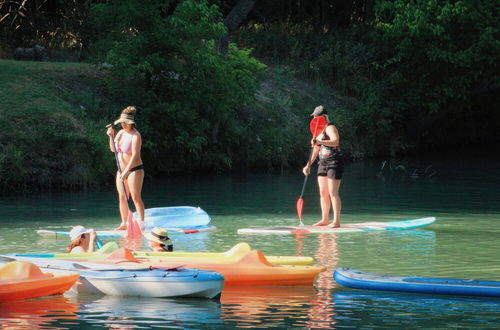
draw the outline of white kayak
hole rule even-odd
[[[175,228],[163,227],[168,231],[169,235],[172,234],[192,234],[210,231],[216,230],[216,226],[195,226],[197,227],[181,228]],[[97,236],[102,239],[116,239],[125,238],[127,235],[127,230],[122,230],[118,231],[116,230],[100,230],[96,232]],[[42,237],[58,239],[59,238],[68,239],[69,235],[69,232],[65,231],[41,230],[37,230],[37,234]]]
[[[163,269],[140,266],[125,266],[109,265],[86,262],[78,262],[62,260],[49,260],[41,258],[9,256],[0,256],[0,264],[15,260],[28,261],[38,266],[43,272],[54,273],[76,273],[81,276],[75,289],[80,293],[99,293],[118,296],[163,297],[199,297],[212,299],[220,297],[224,281],[223,276],[216,272],[211,271],[178,267],[170,267]]]
[[[343,224],[338,228],[332,228],[325,226],[293,226],[271,227],[264,227],[246,228],[238,229],[238,234],[279,234],[284,235],[307,234],[335,234],[342,233],[365,232],[414,229],[422,227],[432,223],[437,219],[434,217],[398,221],[378,222],[368,222]]]

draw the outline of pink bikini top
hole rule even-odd
[[[131,154],[132,152],[132,141],[133,135],[124,131],[121,135],[117,148],[117,151],[121,153]]]

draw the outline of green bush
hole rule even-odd
[[[157,171],[162,172],[213,170],[219,171],[232,168],[244,135],[244,130],[238,123],[238,112],[254,102],[254,95],[258,86],[258,73],[265,67],[251,57],[249,50],[240,50],[234,44],[230,45],[227,57],[219,55],[214,44],[226,33],[218,8],[203,1],[183,1],[169,14],[164,2],[151,0],[139,4],[135,1],[113,1],[103,4],[93,5],[91,21],[102,22],[95,26],[105,26],[107,33],[101,33],[96,43],[98,53],[113,65],[113,72],[121,78],[121,89],[130,93],[127,99],[140,107],[140,130],[149,142],[144,145],[145,156],[153,173]]]

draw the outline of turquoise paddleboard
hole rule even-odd
[[[238,229],[238,234],[280,234],[284,235],[291,234],[319,234],[330,233],[334,234],[341,233],[385,231],[392,230],[403,230],[419,228],[433,223],[436,219],[435,217],[427,217],[418,219],[398,221],[378,222],[351,223],[347,224],[343,224],[338,228],[332,228],[325,226],[292,226],[270,227],[259,227]]]

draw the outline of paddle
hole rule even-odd
[[[143,271],[159,269],[160,270],[172,270],[184,267],[185,265],[186,264],[171,266],[159,267],[150,265],[150,266],[145,267],[129,268],[113,268],[115,269],[109,268],[99,269],[88,267],[79,263],[73,263],[73,267],[76,269],[91,271]]]
[[[95,242],[98,249],[102,248],[103,247],[103,243],[100,238],[96,235],[96,240]]]
[[[126,198],[127,203],[127,220],[126,218],[127,226],[127,238],[137,238],[142,237],[142,232],[139,225],[135,222],[133,218],[133,214],[129,205],[129,200],[125,185],[122,179],[122,186],[124,194]],[[117,149],[116,145],[112,136],[109,137],[113,145],[114,152],[117,168],[120,174],[122,173],[119,160],[118,158]],[[109,124],[105,127],[108,128],[112,126],[112,124]]]
[[[319,116],[313,118],[310,123],[310,129],[313,139],[316,139],[319,133],[323,131],[327,124],[326,118],[323,116]],[[304,179],[302,190],[299,198],[297,201],[296,205],[298,217],[300,222],[300,226],[304,225],[302,221],[302,213],[304,201],[303,195],[304,195],[306,185],[307,181],[309,175],[306,175]],[[310,163],[314,148],[312,146],[308,161]]]

